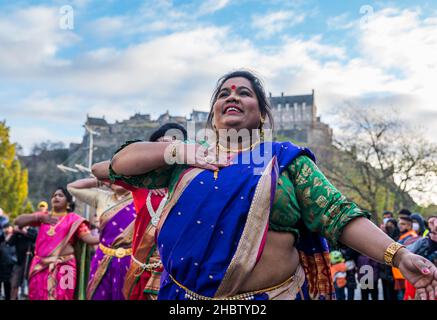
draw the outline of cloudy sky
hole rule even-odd
[[[125,119],[136,112],[149,113],[155,118],[167,109],[174,115],[188,115],[192,108],[207,111],[210,95],[219,76],[230,70],[243,67],[258,71],[271,94],[305,94],[315,90],[319,112],[323,119],[335,127],[331,119],[337,108],[348,102],[359,104],[394,108],[399,115],[426,130],[430,139],[437,142],[437,5],[435,1],[354,1],[350,0],[336,1],[309,0],[301,1],[221,0],[193,1],[171,0],[137,1],[90,0],[16,1],[0,0],[0,120],[5,119],[10,127],[13,141],[20,143],[27,153],[33,144],[47,139],[69,143],[80,141],[86,115],[103,116],[110,121]]]

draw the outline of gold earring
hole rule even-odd
[[[260,123],[261,121],[260,132],[260,138],[263,142],[264,138],[264,133],[263,128],[265,121],[266,120],[262,117],[261,116]]]

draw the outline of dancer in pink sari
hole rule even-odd
[[[99,244],[99,238],[91,235],[87,222],[84,218],[72,212],[74,205],[71,195],[63,188],[58,188],[54,193],[51,200],[52,210],[50,213],[38,212],[31,214],[25,214],[20,216],[15,220],[15,224],[21,227],[28,225],[39,226],[39,231],[35,246],[35,255],[30,266],[29,277],[29,300],[73,300],[76,286],[76,278],[77,272],[76,261],[73,245],[79,240],[91,245]]]

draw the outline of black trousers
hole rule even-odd
[[[396,293],[394,289],[394,281],[389,280],[385,279],[380,279],[382,280],[382,284],[384,300],[390,300],[392,301],[397,300]]]
[[[0,281],[0,293],[2,288],[2,286],[5,294],[5,300],[10,300],[11,298],[11,285],[9,280],[7,281]]]
[[[361,299],[364,300],[369,300],[369,296],[370,296],[372,300],[378,300],[378,284],[377,282],[373,284],[373,289],[361,289]]]
[[[347,287],[347,300],[350,301],[355,299],[355,287]]]

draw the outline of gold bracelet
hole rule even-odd
[[[177,153],[177,146],[184,142],[177,140],[173,142],[165,149],[164,156],[165,160],[167,163],[168,164],[172,164],[176,163],[178,159],[177,158],[178,154]]]
[[[386,264],[393,267],[393,262],[395,254],[402,248],[404,248],[406,247],[396,242],[392,242],[387,248],[384,253],[384,260],[385,264]]]

